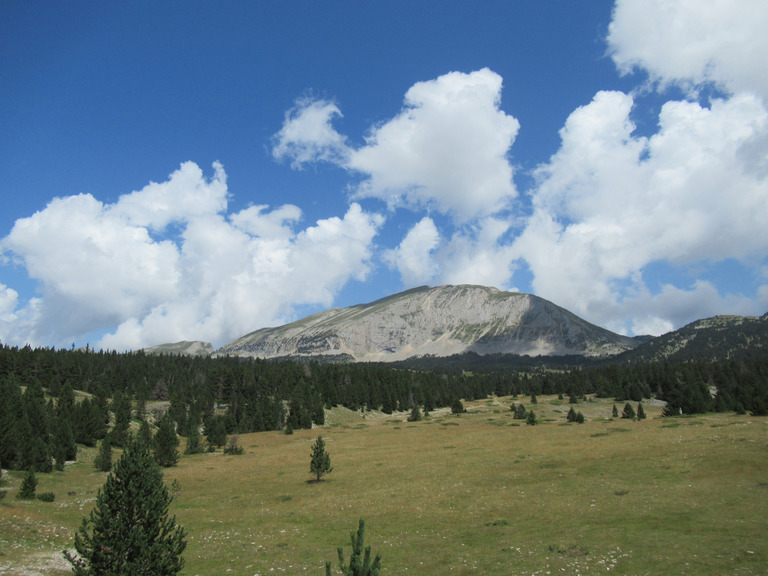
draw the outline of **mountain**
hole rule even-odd
[[[672,362],[701,361],[715,361],[766,353],[768,349],[768,314],[757,317],[733,316],[717,316],[693,322],[675,331],[654,338],[632,350],[621,354],[616,361],[645,362],[668,361]]]
[[[478,354],[564,355],[609,356],[634,348],[639,343],[635,339],[619,335],[589,323],[555,304],[533,295],[507,292],[481,286],[462,285],[415,288],[371,303],[325,311],[280,327],[260,329],[240,338],[216,351],[215,356],[229,355],[268,358],[311,358],[356,361],[394,361],[425,355],[441,357],[470,352]]]
[[[183,341],[175,343],[163,344],[143,349],[146,354],[164,354],[177,355],[200,356],[208,356],[215,351],[211,343],[199,341]]]

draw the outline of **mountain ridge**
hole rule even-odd
[[[397,361],[416,356],[448,356],[468,352],[482,355],[495,353],[539,355],[579,354],[598,357],[614,355],[638,346],[638,340],[617,334],[588,322],[549,301],[533,295],[474,285],[447,285],[435,287],[421,286],[368,303],[323,311],[279,327],[263,328],[245,335],[215,351],[213,356],[232,355],[265,358],[321,358],[357,361]]]

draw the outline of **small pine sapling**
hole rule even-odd
[[[627,419],[634,420],[636,417],[635,411],[629,403],[626,403],[621,416],[623,419]]]
[[[537,423],[536,417],[534,411],[531,410],[527,412],[526,423],[528,425],[536,425]]]
[[[318,436],[317,441],[312,445],[312,450],[310,468],[310,472],[316,475],[316,481],[320,482],[323,475],[332,472],[330,456],[325,449],[325,443],[322,436]]]
[[[646,419],[646,416],[642,403],[638,403],[637,410],[637,420],[642,420]]]
[[[339,565],[341,572],[344,576],[379,576],[381,571],[381,556],[378,552],[372,562],[371,559],[371,546],[364,546],[365,521],[360,519],[357,534],[350,532],[352,551],[349,561],[349,565],[345,564],[343,550],[342,546],[338,548]],[[331,576],[331,562],[326,562],[325,571],[327,576]]]
[[[617,418],[619,416],[618,411],[618,410],[615,404],[614,403],[612,410],[612,416],[613,418]]]

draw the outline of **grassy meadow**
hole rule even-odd
[[[768,574],[768,419],[722,413],[662,420],[659,407],[643,404],[649,419],[639,422],[610,418],[613,402],[602,400],[577,404],[587,423],[567,424],[568,401],[544,396],[534,408],[540,423],[532,427],[512,418],[509,405],[529,399],[494,398],[467,404],[468,413],[459,416],[437,411],[421,422],[407,423],[405,413],[393,417],[334,410],[323,430],[297,430],[292,436],[275,432],[241,435],[244,455],[206,454],[182,457],[177,466],[164,471],[168,485],[179,480],[172,511],[188,533],[184,575],[219,575],[324,574],[324,561],[337,563],[336,548],[341,545],[349,557],[349,535],[361,517],[367,519],[366,543],[382,555],[383,575],[663,574],[748,575]],[[106,475],[91,468],[95,450],[81,449],[81,458],[61,472],[39,475],[38,492],[56,492],[55,503],[15,500],[23,473],[5,473],[10,493],[0,503],[0,573],[10,575],[67,574],[60,551],[71,547],[74,531],[91,508]],[[322,483],[309,482],[310,447],[321,432],[334,468]]]

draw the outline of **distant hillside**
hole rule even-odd
[[[178,355],[201,356],[208,356],[215,351],[211,343],[199,341],[182,341],[175,343],[163,344],[143,349],[146,354],[165,354]]]
[[[718,316],[693,322],[676,331],[654,338],[632,350],[624,353],[617,357],[618,361],[646,362],[668,361],[672,362],[703,361],[714,361],[766,353],[768,349],[768,314],[758,317],[728,316]]]
[[[513,293],[480,286],[457,286],[423,287],[396,294],[372,303],[325,311],[280,327],[257,330],[217,350],[214,355],[234,355],[267,358],[327,358],[355,361],[396,361],[417,356],[441,357],[465,353],[485,354],[556,355],[574,354],[593,357],[613,355],[635,347],[638,342],[634,339],[619,335],[594,325],[544,299],[529,294]]]

